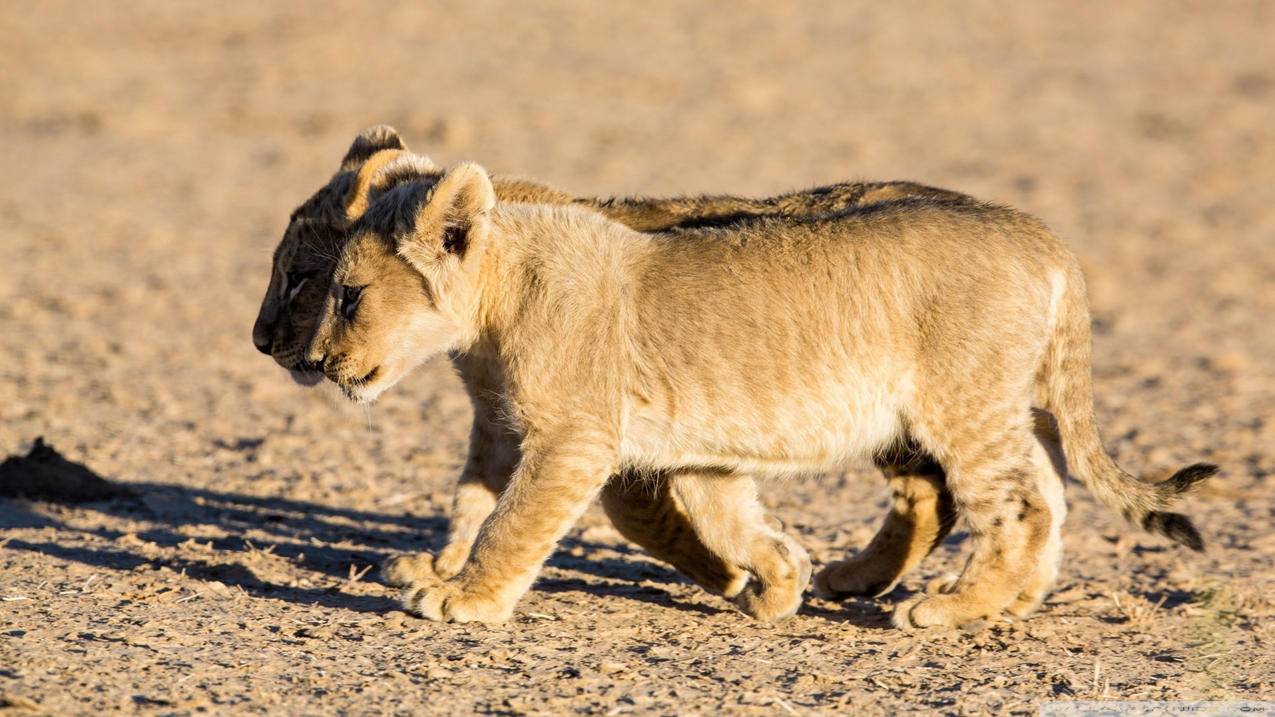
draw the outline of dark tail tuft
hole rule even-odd
[[[1217,465],[1204,463],[1196,463],[1177,471],[1167,482],[1175,494],[1183,493],[1189,490],[1196,484],[1216,474],[1219,469]]]
[[[1142,526],[1145,530],[1162,535],[1195,551],[1202,551],[1204,546],[1201,536],[1188,517],[1182,514],[1164,511],[1149,511],[1143,519]],[[1195,485],[1217,473],[1219,469],[1216,465],[1204,463],[1196,463],[1179,470],[1163,483],[1159,484],[1162,496],[1169,500],[1192,489]]]
[[[1203,552],[1204,544],[1200,534],[1186,515],[1170,512],[1154,511],[1148,513],[1143,520],[1142,527],[1147,531],[1160,534],[1197,552]],[[1179,472],[1174,478],[1189,471],[1198,466],[1193,466]],[[1207,466],[1210,470],[1209,475],[1217,467]]]

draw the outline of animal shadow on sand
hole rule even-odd
[[[387,587],[382,597],[346,593],[339,587],[302,587],[293,579],[268,580],[238,560],[257,551],[289,560],[295,565],[336,579],[349,578],[352,566],[377,566],[392,553],[439,549],[446,535],[447,518],[355,510],[280,497],[265,497],[158,482],[112,482],[86,465],[68,459],[38,437],[28,454],[8,456],[0,465],[0,529],[51,528],[53,538],[36,542],[11,536],[4,548],[42,553],[59,559],[112,570],[129,571],[146,566],[169,569],[203,581],[217,581],[257,597],[364,612],[388,612],[399,608],[393,591]],[[548,563],[555,568],[595,578],[545,576],[534,589],[551,593],[581,592],[632,600],[703,614],[715,614],[729,610],[680,600],[658,584],[676,585],[687,581],[669,568],[637,557],[637,549],[570,538]],[[880,607],[865,603],[834,611],[806,605],[801,612],[829,619],[849,620],[867,627],[884,627],[889,621]],[[111,517],[135,530],[135,539],[122,530],[108,527],[80,528],[63,522],[56,516],[91,512]],[[208,527],[219,536],[194,538],[204,549],[195,558],[179,547],[189,543],[199,527]],[[619,553],[622,557],[603,557],[600,552]],[[367,575],[380,579],[374,568]],[[112,544],[99,547],[101,539]]]

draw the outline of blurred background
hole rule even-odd
[[[0,5],[0,268],[0,455],[22,455],[37,436],[110,481],[136,486],[150,510],[49,510],[0,501],[10,535],[4,572],[31,589],[49,575],[105,574],[143,595],[143,583],[119,571],[136,554],[199,583],[199,576],[293,605],[337,585],[325,608],[388,613],[387,590],[344,574],[396,550],[436,545],[440,522],[443,513],[467,443],[468,406],[447,364],[430,363],[368,413],[296,386],[250,343],[250,330],[288,213],[331,175],[354,134],[372,123],[392,123],[413,148],[445,164],[471,159],[498,173],[532,176],[580,194],[774,193],[847,179],[911,179],[1018,206],[1043,218],[1079,253],[1088,273],[1095,321],[1098,409],[1108,447],[1128,466],[1155,478],[1188,460],[1212,459],[1227,470],[1193,510],[1218,551],[1183,568],[1178,553],[1128,532],[1076,490],[1073,526],[1099,527],[1069,546],[1092,559],[1073,562],[1065,578],[1088,599],[1122,589],[1152,604],[1165,576],[1212,575],[1261,596],[1271,578],[1269,475],[1275,471],[1275,330],[1275,4],[1267,2],[809,3],[367,2],[43,2]],[[768,488],[767,500],[823,561],[869,538],[885,503],[877,477],[854,470],[846,475]],[[572,563],[558,563],[548,575],[585,586],[531,597],[543,612],[607,600],[596,585],[627,574],[570,576]],[[638,561],[597,514],[589,515],[576,557]],[[1187,668],[1126,657],[1125,695]],[[634,625],[682,624],[701,616],[638,604]],[[42,623],[77,626],[79,608],[50,599]],[[292,557],[277,566],[251,564],[244,539]],[[714,603],[650,566],[672,599]],[[1027,675],[1010,681],[1021,694],[1049,694],[1053,678]],[[1227,677],[1216,682],[1237,695],[1259,683]],[[864,657],[777,655],[789,664]],[[274,614],[268,601],[236,607],[246,616]],[[235,504],[237,522],[199,500]],[[252,511],[267,510],[294,517],[270,523]],[[185,541],[206,539],[214,548],[199,554]],[[121,536],[136,534],[152,548],[137,548]],[[285,497],[304,506],[260,503]],[[1207,693],[1184,681],[1181,694]],[[102,675],[119,668],[105,655]]]

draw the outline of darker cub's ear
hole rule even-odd
[[[355,171],[373,155],[384,150],[407,150],[406,146],[397,132],[391,127],[387,125],[376,125],[365,130],[358,135],[351,145],[341,163],[341,171]]]
[[[347,221],[357,220],[380,193],[401,183],[426,178],[437,178],[443,171],[427,157],[402,150],[381,150],[370,156],[357,170],[346,197],[345,212]]]

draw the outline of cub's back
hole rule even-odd
[[[807,374],[829,365],[868,364],[890,355],[908,356],[940,340],[991,339],[994,333],[1024,335],[1034,341],[1046,333],[1053,274],[1065,268],[1071,256],[1040,222],[1025,214],[997,205],[910,199],[859,208],[836,216],[809,220],[759,219],[717,229],[681,232],[651,239],[654,247],[637,280],[637,313],[646,352],[669,352],[685,366],[764,377],[779,372]]]

